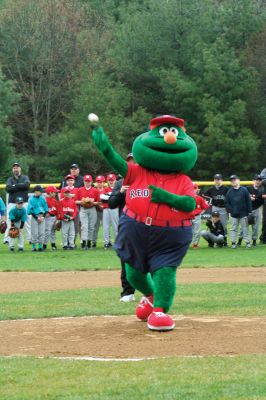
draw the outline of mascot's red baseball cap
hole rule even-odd
[[[92,182],[93,180],[91,175],[87,174],[88,175],[85,175],[83,179],[84,181],[88,181]]]
[[[163,115],[152,119],[150,122],[150,128],[151,130],[161,125],[166,124],[172,124],[179,127],[184,128],[184,123],[185,121],[183,119],[175,117],[176,116],[167,115]]]
[[[100,175],[96,177],[96,182],[105,182],[105,177],[101,175]]]
[[[45,190],[45,191],[47,194],[52,193],[56,193],[60,192],[55,186],[51,185],[49,186],[47,186]]]
[[[114,174],[110,174],[108,175],[107,176],[107,181],[115,181],[116,179],[116,175]]]

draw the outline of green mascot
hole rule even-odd
[[[150,130],[138,136],[134,141],[132,151],[136,164],[128,163],[114,150],[103,130],[99,125],[99,118],[94,114],[89,114],[88,118],[93,131],[93,141],[106,160],[116,172],[124,176],[124,185],[129,185],[126,196],[126,204],[119,222],[119,231],[116,239],[115,248],[118,255],[125,263],[127,279],[132,286],[144,295],[136,308],[136,315],[139,320],[146,321],[149,329],[157,331],[165,331],[172,330],[175,325],[173,320],[167,313],[172,305],[176,289],[176,271],[187,251],[192,239],[191,221],[196,204],[194,187],[191,180],[186,174],[194,165],[197,159],[197,147],[193,139],[186,134],[183,119],[168,115],[159,116],[150,121]]]

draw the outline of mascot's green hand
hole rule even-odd
[[[161,188],[151,185],[149,185],[148,188],[151,189],[151,202],[156,203],[165,203],[176,209],[187,212],[190,212],[194,210],[196,206],[196,202],[194,198],[190,196],[184,196],[176,195],[165,190]]]
[[[98,125],[99,119],[97,115],[93,114],[89,114],[88,119],[90,122],[90,127],[93,129],[92,134],[93,141],[108,163],[115,171],[125,177],[128,169],[127,163],[114,149],[110,143],[102,127]]]

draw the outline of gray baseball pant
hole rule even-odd
[[[252,240],[257,240],[259,235],[259,231],[261,220],[261,208],[259,208],[252,211],[252,214],[255,218],[255,224],[251,225],[252,236]],[[241,227],[239,235],[239,239],[242,239],[243,237],[243,232]]]
[[[221,223],[223,226],[225,234],[225,237],[227,237],[228,229],[227,231],[228,218],[228,214],[225,208],[220,207],[212,206],[212,211],[218,211],[220,215],[220,219]]]
[[[44,239],[45,227],[45,222],[39,222],[34,218],[32,216],[31,221],[31,240],[32,244],[36,244],[38,243],[43,244]]]
[[[192,230],[193,234],[192,245],[198,245],[200,239],[201,233],[201,216],[200,214],[196,216],[195,217],[192,221]]]
[[[75,233],[75,229],[74,220],[72,220],[68,222],[62,221],[62,226],[61,230],[62,236],[62,241],[63,247],[67,247],[69,246],[74,248]]]
[[[24,244],[23,235],[20,231],[18,238],[18,247],[19,249],[23,249]],[[15,246],[15,239],[10,237],[9,238],[9,248],[14,248]],[[20,229],[21,221],[17,221],[19,222],[14,222],[14,225],[19,229]]]
[[[92,241],[96,243],[98,238],[98,234],[101,222],[102,222],[103,218],[103,211],[98,211],[97,209],[97,220],[95,225],[94,234],[93,232],[93,237]]]
[[[114,235],[114,239],[116,238],[118,230],[119,212],[118,208],[112,209],[107,208],[103,210],[103,235],[104,245],[106,245],[111,242],[111,234],[110,230],[112,225]]]
[[[247,217],[237,218],[231,217],[231,221],[230,238],[232,243],[236,243],[237,242],[238,230],[240,224],[243,233],[243,237],[246,243],[250,243],[250,234],[249,227],[247,219]]]
[[[224,241],[224,236],[220,234],[218,235],[216,235],[208,231],[205,230],[201,232],[201,235],[206,241],[214,243],[222,244]]]
[[[45,220],[45,229],[44,240],[43,244],[47,245],[50,239],[50,243],[55,243],[56,241],[55,225],[56,217],[54,216],[46,215]]]
[[[87,209],[83,207],[81,207],[80,212],[81,232],[81,240],[84,241],[92,241],[96,223],[97,221],[97,212],[95,207],[89,208]]]

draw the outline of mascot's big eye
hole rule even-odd
[[[169,130],[169,128],[165,127],[161,127],[163,128],[160,128],[159,132],[161,136],[164,136]]]
[[[172,128],[171,126],[170,131],[176,135],[177,137],[179,133],[179,132],[177,128],[173,127]]]

